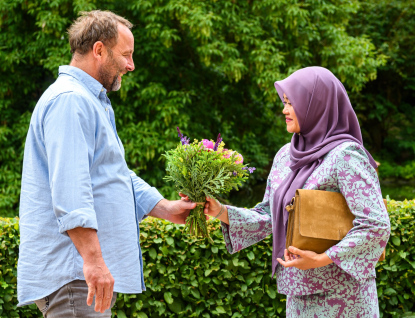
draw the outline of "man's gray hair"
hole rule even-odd
[[[80,12],[80,15],[68,29],[69,39],[72,54],[77,53],[82,55],[87,53],[92,49],[95,42],[100,41],[111,49],[117,42],[118,36],[118,24],[124,25],[130,29],[133,27],[133,24],[124,18],[109,11],[94,10],[87,12]]]

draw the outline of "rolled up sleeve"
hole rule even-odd
[[[156,188],[152,187],[143,180],[136,175],[136,173],[130,170],[130,175],[133,187],[136,205],[137,220],[140,222],[145,218],[146,218],[148,213],[150,213],[157,203],[164,198],[158,191]]]
[[[98,226],[95,211],[92,209],[86,209],[82,208],[70,212],[59,218],[58,217],[59,231],[60,233],[64,233],[68,230],[75,229],[73,228],[80,227],[87,228],[98,229]]]
[[[98,230],[97,220],[95,211],[90,172],[90,167],[93,159],[95,142],[95,123],[92,109],[84,97],[73,93],[63,93],[53,100],[45,110],[43,121],[43,135],[46,151],[53,208],[59,227],[59,232],[65,235],[67,230],[79,227],[90,228]]]

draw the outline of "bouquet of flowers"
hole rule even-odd
[[[216,141],[204,139],[201,141],[195,140],[191,144],[189,139],[181,133],[179,127],[177,127],[180,143],[175,149],[166,152],[167,165],[166,169],[167,175],[164,179],[168,181],[173,181],[177,190],[189,197],[189,199],[197,203],[196,208],[191,211],[187,219],[184,231],[196,237],[205,237],[210,238],[207,228],[206,218],[203,211],[206,197],[216,198],[218,194],[224,194],[233,189],[237,190],[248,177],[248,175],[254,171],[256,167],[249,167],[243,164],[243,156],[234,150],[224,148],[224,143],[219,133]]]

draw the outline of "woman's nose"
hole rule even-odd
[[[283,114],[285,115],[289,115],[289,112],[287,107],[284,107],[282,111]]]

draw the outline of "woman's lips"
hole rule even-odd
[[[292,119],[288,118],[286,118],[286,121],[287,123],[292,121]]]

